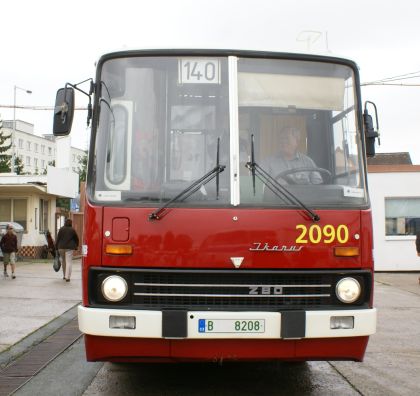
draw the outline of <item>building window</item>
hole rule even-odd
[[[45,154],[45,145],[41,145],[41,154]]]
[[[51,156],[52,154],[52,148],[50,147],[48,147],[48,155]]]
[[[420,230],[420,198],[385,198],[385,205],[386,233],[387,236],[416,235]]]
[[[31,164],[31,157],[27,156],[26,157],[26,164],[25,162],[26,166],[30,166]]]
[[[34,150],[37,154],[38,152],[38,143],[35,143],[34,146]]]
[[[48,230],[48,212],[49,204],[48,200],[40,199],[39,219],[39,228],[40,232],[44,232]]]
[[[29,141],[27,141],[27,151],[31,151],[31,142]]]
[[[45,167],[45,160],[41,160],[41,168],[44,169]]]
[[[38,159],[36,158],[34,158],[34,165],[37,169],[38,165]]]
[[[25,229],[23,230],[27,230],[27,199],[14,199],[13,202],[13,221],[19,223]]]
[[[14,222],[18,223],[23,227],[26,232],[27,228],[27,199],[0,199],[0,222]]]
[[[12,200],[10,199],[1,199],[0,202],[0,221],[3,222],[7,222],[12,220],[11,217]]]
[[[19,139],[18,142],[19,149],[23,149],[23,139]]]

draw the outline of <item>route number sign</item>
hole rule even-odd
[[[179,66],[178,79],[180,84],[220,84],[220,61],[217,59],[196,59],[187,58],[179,60]]]

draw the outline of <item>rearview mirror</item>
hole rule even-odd
[[[366,154],[369,157],[373,157],[375,154],[375,139],[378,138],[378,143],[380,146],[379,129],[378,118],[376,105],[373,102],[367,101],[365,103],[365,107],[363,115],[363,120],[365,136],[365,140]],[[368,112],[367,107],[368,103],[372,104],[374,108],[376,119],[376,130],[375,130],[372,117]]]
[[[69,87],[64,88],[60,88],[57,92],[54,110],[53,132],[54,136],[65,136],[69,134],[71,130],[74,112],[74,89]]]

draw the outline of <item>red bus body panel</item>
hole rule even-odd
[[[369,337],[363,337],[320,339],[286,340],[179,340],[104,337],[85,335],[85,340],[87,360],[92,361],[102,360],[107,361],[125,361],[140,362],[147,361],[152,362],[203,361],[246,360],[244,361],[261,360],[349,360],[362,361]]]
[[[83,306],[89,306],[87,277],[90,267],[158,268],[235,269],[230,257],[244,257],[243,262],[238,270],[251,269],[365,269],[373,271],[371,210],[316,210],[321,219],[318,223],[312,222],[305,213],[299,210],[240,208],[213,209],[169,208],[161,220],[150,221],[148,217],[153,208],[100,207],[87,203],[85,209],[85,242],[87,253],[83,258],[82,272],[83,290]],[[239,359],[244,360],[266,359],[301,360],[362,360],[367,346],[368,337],[285,340],[244,340],[240,339],[226,340],[184,340],[121,338],[85,335],[87,360],[128,361],[159,361]],[[315,223],[321,228],[328,224],[336,229],[341,225],[348,226],[348,241],[340,244],[336,239],[330,243],[323,242],[326,238],[322,237],[319,242],[298,244],[296,240],[303,232],[296,225],[304,225],[308,230]],[[106,244],[130,244],[134,254],[121,256],[105,254]],[[358,247],[359,255],[355,257],[336,257],[333,249],[338,246]],[[289,248],[294,246],[303,247],[298,251],[279,251],[283,246]],[[320,237],[314,232],[311,238],[317,241]]]
[[[313,223],[302,216],[301,212],[289,210],[180,209],[174,209],[161,220],[149,221],[148,216],[152,210],[145,208],[103,208],[103,218],[101,208],[89,207],[87,217],[93,215],[86,228],[88,255],[85,261],[92,265],[158,268],[232,268],[230,257],[237,256],[245,257],[241,268],[253,269],[304,268],[316,269],[337,268],[371,268],[371,252],[372,248],[370,226],[361,222],[367,223],[371,215],[360,211],[318,211],[322,220],[317,224],[321,227],[328,224],[336,227],[344,223],[349,228],[349,241],[343,245],[336,241],[332,243],[313,243],[297,244],[296,239],[302,232],[295,227],[299,224],[305,225],[309,228]],[[133,248],[133,255],[121,256],[104,254],[105,244],[130,244]],[[334,257],[334,249],[338,246],[351,246],[358,247],[361,253],[358,257]],[[283,252],[270,250],[282,246],[302,246],[299,252]],[[127,234],[127,239],[121,240],[113,236]],[[111,234],[108,238],[104,235],[107,231]],[[126,225],[124,231],[118,228]],[[259,246],[259,251],[252,250]]]

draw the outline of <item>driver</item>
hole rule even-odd
[[[286,176],[282,177],[280,173],[290,170],[301,168],[318,168],[311,158],[298,151],[298,148],[301,136],[300,130],[296,127],[286,126],[280,131],[279,138],[279,144],[278,153],[263,160],[261,164],[262,168],[274,178],[283,183],[289,181],[295,184],[322,184],[323,180],[319,172],[301,171],[303,172],[293,172]]]

